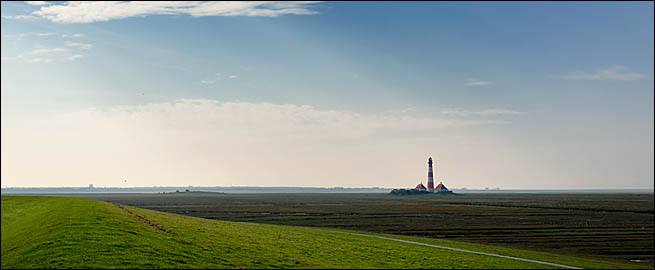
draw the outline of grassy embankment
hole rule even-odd
[[[432,248],[379,239],[336,233],[328,229],[293,227],[261,224],[215,221],[128,207],[126,208],[175,233],[171,234],[156,229],[112,204],[88,199],[26,196],[2,196],[1,244],[2,248],[1,268],[237,268],[241,267],[252,268],[553,268],[544,265]],[[529,252],[508,248],[498,249],[488,246],[466,244],[468,249],[485,251],[494,250],[513,256],[529,256],[551,262],[593,268],[608,268],[635,267],[628,264],[618,264],[571,257],[551,256],[547,253]],[[441,245],[460,247],[465,244],[449,241],[429,240],[413,237],[401,237],[417,241],[427,241]]]
[[[110,201],[141,208],[210,219],[308,227],[321,227],[430,238],[456,240],[568,255],[593,256],[603,260],[623,262],[639,259],[641,267],[653,269],[653,194],[462,194],[455,196],[396,196],[385,194],[219,194],[182,192],[169,194],[87,194],[71,195]]]

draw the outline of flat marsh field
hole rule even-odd
[[[396,196],[385,194],[228,194],[202,192],[181,192],[161,194],[69,194],[65,196],[78,196],[113,202],[141,208],[210,219],[258,223],[343,229],[389,234],[453,240],[566,254],[587,256],[619,261],[638,262],[648,268],[653,268],[654,236],[653,193],[641,194],[481,194]]]

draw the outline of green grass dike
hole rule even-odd
[[[89,199],[75,198],[29,196],[2,196],[1,219],[1,269],[22,268],[502,268],[554,268],[546,265],[422,246],[381,239],[338,233],[330,229],[310,228],[220,221],[177,215],[130,207],[125,207],[126,211],[113,204]],[[636,268],[631,264],[598,260],[589,258],[565,256],[533,251],[421,238],[383,235],[389,237],[481,251],[493,251],[499,254],[535,259],[586,268]],[[157,224],[162,230],[157,229],[153,224]]]

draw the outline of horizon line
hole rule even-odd
[[[80,186],[71,186],[57,187],[49,186],[27,187],[0,187],[0,189],[31,189],[29,188],[38,189],[61,189],[65,188],[78,189],[105,189],[109,188],[124,189],[128,189],[132,188],[136,189],[141,188],[302,188],[325,189],[398,189],[414,189],[410,187],[341,187],[343,186],[325,187],[299,186],[196,186],[190,185],[188,186],[140,186],[122,187],[102,186],[98,187]],[[559,188],[561,189],[553,188],[509,188],[503,189],[498,187],[478,188],[472,188],[460,187],[458,188],[451,188],[449,189],[470,190],[548,190],[655,190],[655,187],[645,188],[614,188],[610,187],[606,188]]]

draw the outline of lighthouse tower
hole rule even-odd
[[[432,163],[433,165],[432,159],[433,158],[429,157],[428,162],[428,184],[427,188],[429,192],[434,192],[434,183],[433,174],[433,170]]]

